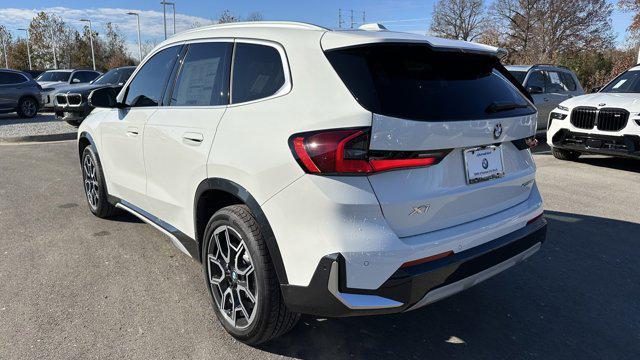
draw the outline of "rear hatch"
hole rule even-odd
[[[502,211],[526,200],[529,196],[533,183],[535,168],[527,142],[535,134],[536,110],[494,55],[435,48],[426,43],[376,43],[339,48],[325,51],[327,57],[342,80],[358,102],[373,114],[369,151],[373,155],[410,153],[414,156],[428,156],[438,158],[432,166],[383,172],[370,175],[369,179],[389,226],[401,237],[411,236],[468,222]]]

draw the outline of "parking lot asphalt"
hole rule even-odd
[[[233,340],[216,321],[204,283],[201,266],[175,249],[162,234],[128,214],[109,221],[91,216],[84,198],[77,154],[73,140],[54,144],[0,145],[0,359],[59,358],[69,359],[118,358],[147,359],[224,358],[270,359],[282,356],[300,358],[533,359],[638,359],[640,349],[640,163],[635,161],[591,156],[574,163],[556,160],[543,147],[535,157],[538,167],[538,183],[546,203],[549,237],[541,251],[524,263],[465,292],[412,313],[375,317],[324,319],[305,316],[291,333],[256,349]]]

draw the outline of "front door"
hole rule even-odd
[[[137,72],[125,90],[125,94],[122,101],[126,107],[122,109],[112,109],[110,114],[105,115],[101,123],[102,132],[100,156],[107,182],[109,193],[142,208],[145,208],[146,176],[144,164],[143,138],[146,124],[153,114],[157,112],[170,74],[179,52],[181,46],[174,46],[160,51],[148,60]]]
[[[534,101],[534,103],[538,111],[538,121],[537,119],[538,130],[545,130],[550,111],[556,106],[551,101],[551,97],[547,90],[547,71],[535,70],[528,76],[525,87],[528,88],[534,87],[542,89],[542,93],[536,93],[532,94]]]
[[[175,77],[165,96],[165,106],[161,106],[145,126],[144,142],[145,165],[147,176],[147,201],[149,205],[148,212],[168,223],[182,232],[194,238],[193,203],[197,187],[202,180],[206,178],[206,163],[218,124],[225,112],[229,99],[229,76],[233,44],[231,40],[218,40],[189,44]]]

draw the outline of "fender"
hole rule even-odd
[[[87,131],[83,131],[83,132],[79,134],[77,142],[79,143],[82,138],[84,138],[88,140],[91,145],[96,149],[96,155],[98,158],[99,161],[99,155],[97,152],[97,147],[95,142],[92,137]],[[82,152],[81,154],[79,150],[79,156],[82,161]]]
[[[194,200],[194,229],[197,229],[197,208],[198,200],[205,191],[212,190],[217,190],[226,192],[236,197],[241,200],[247,205],[257,221],[265,241],[279,281],[282,286],[288,284],[288,280],[280,251],[274,234],[264,213],[259,204],[251,194],[244,188],[240,185],[230,180],[219,178],[209,178],[202,181],[197,188]],[[198,239],[199,236],[196,232],[196,239],[200,244],[203,239]]]

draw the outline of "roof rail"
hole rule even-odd
[[[215,24],[196,28],[184,31],[178,34],[192,33],[214,29],[237,28],[254,28],[261,27],[284,28],[307,30],[329,30],[329,29],[313,24],[300,22],[280,21],[251,21],[249,22],[235,22],[231,23]]]
[[[530,67],[532,68],[542,66],[558,67],[561,68],[570,69],[566,66],[562,65],[549,64],[541,63],[539,64],[535,64]]]

